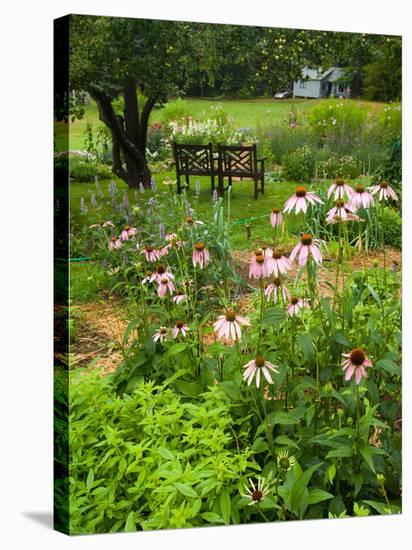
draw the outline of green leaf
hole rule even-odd
[[[158,449],[160,455],[167,460],[172,460],[174,459],[174,455],[166,448],[163,447]]]
[[[302,351],[305,357],[309,364],[313,364],[315,360],[315,351],[312,340],[307,334],[299,334],[298,337],[298,341]]]
[[[372,500],[365,500],[361,501],[367,504],[377,511],[379,514],[384,515],[396,513],[399,513],[400,510],[398,506],[394,505],[390,505],[390,510],[385,502],[381,502]]]
[[[268,446],[266,441],[263,438],[259,437],[254,441],[252,448],[252,451],[257,454],[268,450]]]
[[[180,353],[184,351],[188,348],[188,344],[183,342],[172,345],[170,348],[169,348],[166,354],[168,357],[173,356]]]
[[[219,342],[213,342],[207,349],[207,353],[214,356],[222,355],[226,355],[233,352],[230,346],[227,346]]]
[[[279,444],[277,445],[282,445],[295,448],[298,450],[300,450],[299,446],[291,439],[286,436],[282,435],[279,436],[275,438],[275,443]]]
[[[211,512],[206,512],[202,514],[201,513],[201,517],[207,521],[209,523],[214,523],[212,524],[220,523],[224,523],[224,521],[221,517],[221,516],[215,513]]]
[[[196,383],[191,383],[179,380],[175,384],[178,390],[183,394],[190,397],[196,398],[202,391],[202,386]]]
[[[379,369],[382,369],[391,374],[400,376],[401,374],[401,366],[397,364],[393,361],[390,359],[382,359],[378,361],[377,361],[375,366]]]
[[[125,532],[132,532],[136,531],[136,528],[134,516],[134,512],[132,510],[128,515],[126,520],[125,527]]]
[[[360,452],[362,456],[370,468],[374,473],[376,473],[372,456],[371,448],[366,444],[362,444],[359,449]]]
[[[331,484],[336,474],[336,468],[335,464],[331,464],[328,468],[327,473],[328,479]]]
[[[332,337],[335,342],[345,347],[351,348],[353,347],[351,342],[350,341],[342,331],[336,331]]]
[[[377,293],[372,286],[368,284],[367,287],[370,293],[375,300],[378,304],[379,305],[381,305],[381,301]]]
[[[267,309],[266,309],[263,314],[262,320],[262,324],[267,324],[271,325],[274,324],[278,324],[285,320],[285,315],[284,310],[278,307],[272,307]]]
[[[231,502],[230,497],[227,491],[223,489],[220,495],[219,501],[221,513],[224,520],[225,524],[229,524],[230,522],[231,508]]]
[[[305,415],[306,409],[304,406],[300,406],[293,409],[289,412],[281,411],[275,411],[269,414],[267,418],[269,424],[273,426],[277,424],[284,425],[292,425],[298,423],[303,417]]]
[[[174,485],[178,490],[179,492],[185,496],[192,498],[197,498],[198,496],[196,492],[190,485],[176,482]]]
[[[131,333],[136,327],[138,324],[139,320],[138,319],[134,319],[130,321],[124,333],[122,341],[124,346],[126,344],[127,344],[129,337]]]
[[[92,468],[90,468],[87,478],[86,483],[87,490],[90,491],[90,489],[94,481],[94,472]]]
[[[364,477],[361,473],[356,473],[351,476],[351,482],[353,483],[354,489],[354,496],[356,497],[362,487],[362,486],[364,482]]]
[[[293,486],[291,490],[291,508],[293,513],[298,513],[304,503],[305,492],[307,491],[307,486],[313,474],[323,463],[319,463],[312,466],[301,475],[296,481]]]
[[[314,489],[309,492],[309,496],[307,498],[307,503],[310,504],[315,504],[329,499],[334,498],[334,495],[320,489]]]
[[[327,458],[325,459],[337,457],[335,458],[351,457],[353,454],[353,450],[351,446],[347,445],[342,445],[336,449],[329,451],[325,458]]]

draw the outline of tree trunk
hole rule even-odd
[[[110,128],[112,134],[113,150],[113,173],[127,183],[130,188],[137,188],[141,184],[145,187],[150,187],[151,174],[147,163],[146,156],[147,127],[150,114],[156,100],[154,96],[145,102],[140,118],[137,99],[136,83],[130,80],[125,83],[124,90],[124,119],[115,113],[109,96],[97,85],[90,85],[90,93],[98,106],[100,119]],[[125,162],[123,166],[122,159],[122,153]]]

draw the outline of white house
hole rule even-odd
[[[294,82],[293,87],[293,97],[313,98],[317,98],[343,95],[341,96],[348,97],[350,93],[349,83],[342,81],[342,76],[345,74],[343,68],[333,67],[325,71],[319,71],[312,69],[304,68],[302,71],[302,79]]]

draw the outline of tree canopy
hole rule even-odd
[[[371,98],[385,100],[401,98],[401,37],[321,31],[166,21],[109,17],[73,15],[70,22],[70,91],[88,91],[98,105],[100,119],[110,128],[113,145],[113,171],[131,186],[148,185],[150,174],[146,160],[146,147],[149,116],[155,104],[164,102],[172,95],[221,96],[254,97],[272,94],[299,78],[304,67],[315,68],[344,67],[353,82],[353,91],[358,95],[364,90]],[[82,112],[71,93],[71,116],[81,116]]]

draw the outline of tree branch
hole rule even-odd
[[[99,111],[101,110],[104,122],[111,130],[115,135],[118,141],[119,146],[132,158],[139,162],[143,161],[143,156],[141,152],[127,137],[123,128],[122,128],[117,116],[113,109],[110,98],[107,95],[97,84],[89,84],[89,92],[98,105]]]

